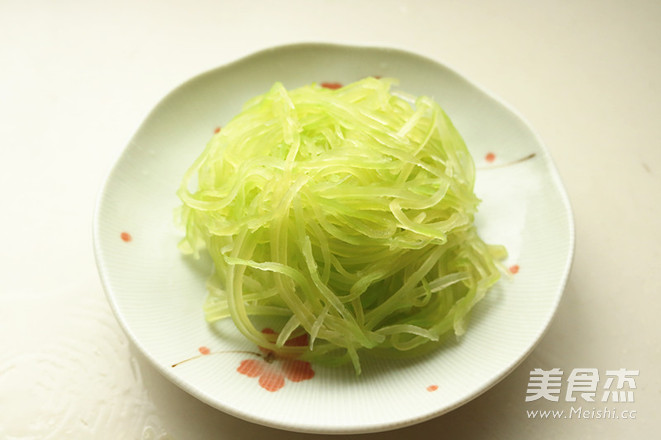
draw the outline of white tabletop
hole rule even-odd
[[[652,438],[659,428],[661,341],[661,253],[661,143],[661,3],[655,0],[609,1],[356,1],[304,0],[284,2],[162,1],[4,1],[0,5],[0,224],[2,232],[0,260],[0,439],[255,439],[308,439],[316,436],[290,433],[247,423],[204,405],[163,378],[131,345],[113,317],[97,274],[92,249],[92,215],[98,190],[113,163],[147,113],[171,89],[196,74],[270,46],[296,42],[328,42],[400,47],[443,62],[507,101],[529,120],[548,146],[572,201],[576,226],[576,250],[572,273],[556,318],[539,346],[513,373],[480,397],[444,416],[402,430],[359,436],[366,439],[441,438]],[[565,381],[580,369],[597,369],[602,378],[596,402],[569,399],[526,401],[531,369],[563,369]],[[629,369],[632,402],[599,401],[610,370]],[[562,410],[565,417],[542,419],[534,410]]]

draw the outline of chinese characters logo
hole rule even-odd
[[[563,377],[564,372],[558,368],[547,370],[536,368],[531,371],[525,401],[528,402],[543,399],[556,402],[563,396],[565,402],[576,402],[577,398],[590,402],[600,401],[605,402],[634,402],[634,391],[636,387],[635,379],[639,374],[639,370],[628,370],[623,368],[616,370],[606,370],[604,375],[601,377],[597,368],[574,368],[564,382],[566,386],[564,394],[562,393]]]

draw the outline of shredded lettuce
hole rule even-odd
[[[315,83],[289,91],[280,83],[246,103],[242,111],[217,133],[187,172],[177,193],[183,203],[178,218],[187,233],[179,246],[182,252],[196,256],[206,249],[216,266],[208,285],[208,295],[203,308],[208,322],[231,318],[240,332],[256,344],[280,353],[322,362],[351,362],[360,373],[359,352],[370,349],[398,356],[430,346],[447,334],[464,334],[468,313],[499,278],[498,260],[506,255],[503,247],[484,244],[472,223],[480,200],[474,195],[475,165],[464,141],[440,106],[428,97],[417,97],[413,103],[393,90],[396,79],[369,77],[332,91]],[[255,322],[258,317],[279,319],[278,340],[268,339]],[[285,341],[304,332],[310,337],[308,347],[292,347]]]

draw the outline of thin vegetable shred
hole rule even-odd
[[[240,332],[256,344],[279,353],[318,362],[337,363],[350,361],[359,374],[361,352],[368,350],[388,356],[403,356],[433,348],[444,336],[464,333],[469,312],[499,278],[498,261],[505,257],[505,248],[484,244],[472,223],[480,200],[474,195],[475,165],[465,143],[442,108],[429,97],[417,97],[414,103],[393,91],[395,79],[370,77],[334,90],[312,84],[289,91],[276,82],[268,92],[247,102],[242,111],[215,135],[185,175],[178,194],[183,203],[178,215],[186,234],[179,249],[195,256],[208,251],[215,265],[203,309],[209,323],[230,317]],[[262,332],[258,322],[278,322],[277,341]],[[285,341],[307,333],[308,347],[290,346]]]

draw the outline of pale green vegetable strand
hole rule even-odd
[[[480,200],[474,195],[475,166],[467,147],[446,113],[430,97],[419,97],[413,105],[392,92],[395,79],[369,77],[333,91],[314,84],[288,91],[278,82],[266,93],[252,99],[211,141],[183,178],[178,194],[183,204],[178,213],[186,234],[179,249],[196,256],[206,248],[216,267],[209,281],[204,313],[209,322],[229,318],[246,337],[264,348],[318,362],[336,363],[349,362],[360,372],[360,352],[370,349],[396,356],[418,351],[421,346],[432,348],[448,333],[463,334],[469,312],[499,278],[498,261],[506,255],[503,247],[484,244],[472,223]],[[276,342],[263,334],[258,320],[267,318],[280,323]],[[292,347],[285,342],[304,333],[310,337],[308,347]]]

